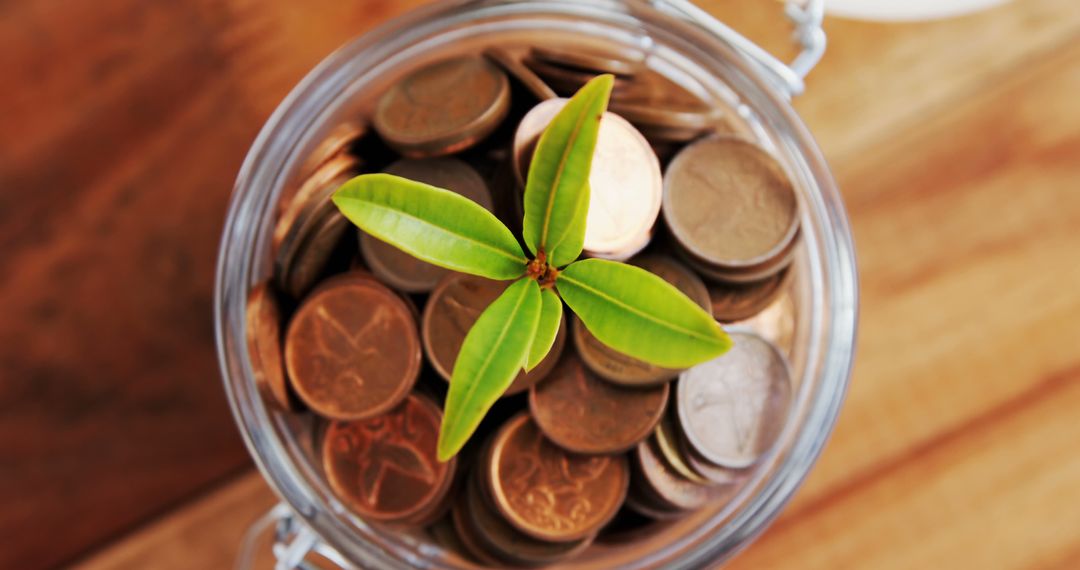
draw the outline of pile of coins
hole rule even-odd
[[[791,353],[794,309],[789,291],[792,260],[799,243],[799,202],[785,170],[766,150],[733,133],[725,116],[698,96],[650,68],[642,54],[499,45],[411,69],[371,105],[371,113],[332,128],[302,160],[296,180],[280,199],[272,235],[273,275],[251,289],[247,310],[248,349],[256,384],[266,402],[281,411],[316,418],[314,457],[339,501],[366,521],[421,530],[448,551],[486,565],[539,566],[575,557],[605,533],[682,516],[689,511],[731,500],[779,437],[790,412],[793,388],[786,355]],[[539,136],[571,94],[600,72],[616,76],[610,107],[602,118],[592,170],[584,255],[627,261],[661,276],[724,323],[733,323],[734,348],[728,354],[685,371],[658,367],[608,348],[567,312],[549,355],[530,373],[521,372],[458,457],[444,464],[435,459],[441,406],[460,346],[478,316],[509,285],[436,267],[352,228],[330,199],[341,183],[360,173],[386,172],[452,190],[491,210],[511,228],[519,228],[529,164]]]

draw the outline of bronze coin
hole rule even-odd
[[[789,281],[788,277],[791,273],[790,268],[783,271],[761,281],[741,285],[727,284],[710,284],[708,288],[711,304],[712,313],[719,322],[730,323],[748,319],[760,313],[778,297]]]
[[[504,562],[497,558],[485,548],[479,536],[479,531],[475,526],[469,513],[472,507],[467,493],[457,493],[453,501],[451,516],[457,536],[466,556],[483,565],[497,568],[503,566]]]
[[[598,75],[597,73],[552,64],[534,57],[530,56],[523,59],[523,63],[543,79],[557,94],[567,97],[571,96],[592,79]],[[625,89],[630,80],[625,77],[615,76],[613,89]]]
[[[612,99],[610,110],[624,117],[638,128],[651,141],[688,142],[720,127],[723,123],[720,112],[700,97],[692,93],[682,86],[661,75],[649,72],[634,79],[633,88]]]
[[[679,444],[678,436],[670,418],[669,414],[665,413],[652,435],[654,447],[659,453],[666,465],[683,478],[699,484],[710,484],[711,480],[701,475],[691,468],[688,458],[684,456]]]
[[[593,336],[578,318],[574,316],[572,325],[574,343],[582,360],[589,369],[604,378],[613,382],[630,386],[647,386],[665,382],[675,378],[680,371],[657,366],[625,354],[607,346]],[[633,259],[630,263],[643,268],[657,275],[674,286],[708,311],[710,306],[707,287],[692,271],[668,256],[652,254]]]
[[[705,278],[710,281],[715,283],[739,285],[752,283],[764,280],[786,269],[793,263],[797,249],[801,242],[801,232],[796,232],[794,237],[785,248],[772,257],[750,266],[735,268],[712,264],[695,256],[682,247],[677,247],[676,251],[683,260]]]
[[[609,49],[602,50],[594,49],[583,50],[579,49],[569,49],[552,46],[536,46],[530,49],[530,56],[536,60],[555,65],[596,74],[610,74],[622,77],[632,77],[641,70],[644,63],[644,54],[635,51],[625,50],[616,51]]]
[[[283,269],[279,278],[285,291],[295,299],[300,299],[311,289],[322,275],[334,250],[351,224],[339,211],[329,211],[321,220],[292,252],[282,264]]]
[[[787,420],[791,399],[791,378],[786,360],[777,347],[755,333],[740,331],[729,333],[735,345],[724,355],[683,372],[676,385],[676,408],[679,424],[689,444],[700,456],[717,465],[732,468],[743,468],[751,465],[772,446]]]
[[[665,174],[663,204],[665,221],[679,244],[693,255],[713,265],[736,269],[751,267],[775,258],[791,244],[799,228],[799,206],[793,185],[778,162],[765,151],[751,143],[735,138],[718,137],[699,141],[685,148],[672,161]]]
[[[346,121],[332,128],[318,143],[309,154],[298,170],[301,177],[306,178],[327,162],[345,153],[350,145],[365,134],[367,128],[364,124],[353,121]]]
[[[547,441],[527,413],[522,413],[508,421],[497,433],[492,444],[490,465],[487,465],[491,496],[498,510],[515,528],[535,538],[557,542],[572,542],[594,535],[615,516],[625,498],[629,477],[626,457],[619,455],[590,456],[570,453]]]
[[[246,334],[248,351],[254,378],[257,388],[264,400],[284,411],[295,411],[299,408],[290,394],[285,373],[281,345],[281,313],[269,280],[256,285],[249,293],[246,309]]]
[[[287,201],[283,198],[281,202],[284,206],[275,225],[272,236],[272,246],[277,252],[283,248],[287,235],[291,232],[297,233],[299,228],[308,220],[302,214],[309,216],[318,211],[323,203],[330,200],[333,190],[340,186],[336,182],[341,176],[354,174],[359,164],[356,158],[347,154],[341,154],[321,165],[312,174],[305,178],[297,191]]]
[[[715,486],[699,484],[684,478],[667,466],[662,459],[652,440],[647,440],[639,444],[630,458],[643,477],[642,481],[649,491],[659,498],[666,504],[680,510],[693,510],[731,494],[730,486]]]
[[[285,345],[286,369],[297,393],[310,408],[324,417],[346,420],[370,418],[385,413],[404,399],[416,381],[421,365],[421,350],[415,322],[406,303],[388,288],[369,279],[345,275],[326,281],[311,294],[297,310],[288,328]]]
[[[360,236],[361,251],[367,265],[380,280],[397,289],[411,293],[422,293],[431,291],[450,270],[423,261],[381,240],[361,231]],[[449,158],[432,159],[404,159],[391,165],[383,172],[452,191],[467,198],[489,210],[493,209],[492,197],[484,181],[474,169],[460,160]]]
[[[410,395],[398,406],[386,414],[362,420],[332,422],[327,431],[323,448],[323,462],[329,484],[337,496],[359,515],[369,520],[391,522],[408,522],[432,504],[441,501],[449,489],[456,463],[452,460],[443,464],[436,459],[436,445],[442,414],[434,403],[420,395]]]
[[[552,442],[569,451],[585,454],[610,454],[628,451],[650,434],[664,413],[670,390],[667,382],[650,388],[629,388],[602,381],[586,369],[575,355],[567,354],[544,381],[532,387],[529,396],[530,411],[538,427]]]
[[[468,515],[480,546],[490,553],[508,563],[529,566],[543,565],[574,556],[587,548],[592,541],[593,536],[571,542],[553,542],[537,539],[521,532],[512,526],[494,510],[491,500],[485,496],[480,476],[470,477],[465,490],[469,507]]]
[[[460,349],[468,332],[484,310],[505,290],[509,283],[458,273],[450,273],[432,293],[424,309],[421,326],[421,334],[425,352],[436,371],[444,380],[449,381]],[[508,396],[522,392],[546,376],[557,363],[565,345],[566,333],[565,319],[563,319],[551,351],[530,373],[520,372],[503,396]]]
[[[484,55],[501,67],[518,81],[540,101],[557,98],[558,96],[545,82],[530,69],[522,63],[520,59],[509,51],[500,47],[494,46],[484,50]]]
[[[479,56],[465,56],[436,62],[412,72],[382,96],[374,115],[374,127],[388,144],[406,156],[415,157],[438,156],[460,152],[486,137],[498,126],[509,110],[509,84],[506,75],[489,60]]]

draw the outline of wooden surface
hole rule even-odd
[[[0,168],[0,315],[0,568],[37,568],[83,559],[83,568],[226,568],[246,527],[275,501],[247,460],[227,410],[215,366],[209,312],[213,257],[231,181],[257,129],[295,81],[334,46],[419,1],[304,2],[239,0],[36,2],[0,3]],[[1020,0],[979,15],[933,23],[891,25],[828,20],[829,51],[796,104],[830,161],[848,203],[859,256],[862,294],[859,347],[853,382],[836,433],[806,484],[774,526],[730,566],[742,568],[1080,568],[1080,212],[1080,15],[1073,0]],[[786,29],[776,26],[774,3],[722,0],[701,3],[766,45],[785,51]]]

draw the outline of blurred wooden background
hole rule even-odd
[[[230,567],[241,532],[274,500],[251,467],[228,411],[217,371],[209,317],[215,251],[233,178],[256,131],[287,91],[310,67],[344,41],[420,1],[187,0],[180,2],[31,0],[0,5],[0,311],[0,568],[28,569],[82,562],[86,568],[223,568]],[[1019,0],[982,14],[934,23],[891,25],[828,20],[829,51],[795,104],[820,141],[845,194],[857,241],[863,294],[860,342],[853,385],[834,438],[806,485],[777,523],[731,565],[738,568],[1080,568],[1080,221],[1080,11],[1073,0]],[[700,3],[776,52],[791,54],[776,2],[714,0]]]

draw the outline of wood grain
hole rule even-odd
[[[248,473],[206,495],[200,491],[247,468],[220,391],[208,321],[212,262],[228,188],[246,148],[273,107],[306,70],[344,40],[419,2],[314,3],[192,0],[175,4],[106,0],[81,7],[53,0],[0,4],[0,73],[19,78],[21,88],[0,90],[0,263],[8,278],[0,286],[0,410],[0,534],[0,567],[34,568],[62,563],[188,498],[193,502],[84,561],[83,569],[229,567],[239,536],[274,499],[255,473]],[[1080,466],[1076,452],[1080,427],[1080,195],[1080,14],[1071,0],[1024,0],[972,16],[931,23],[888,25],[828,19],[829,51],[796,104],[827,155],[846,198],[859,253],[862,299],[859,349],[853,381],[836,433],[810,478],[780,520],[730,566],[740,568],[1074,568],[1080,564]],[[785,57],[792,55],[774,3],[716,0],[700,3]]]

